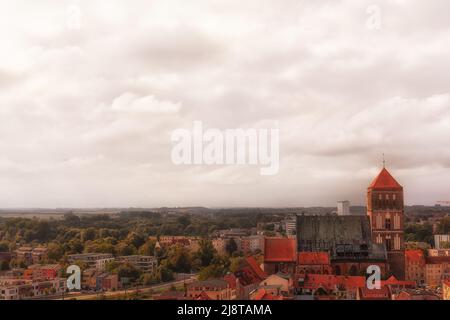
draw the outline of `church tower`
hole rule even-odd
[[[370,185],[367,192],[367,213],[370,219],[373,243],[384,244],[386,248],[390,270],[398,279],[405,279],[405,273],[404,236],[404,207],[403,188],[392,176],[384,166],[383,169]]]

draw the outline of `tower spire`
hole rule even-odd
[[[385,159],[385,155],[383,152],[383,170],[385,167],[386,163]]]

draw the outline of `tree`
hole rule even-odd
[[[132,255],[136,254],[137,250],[135,246],[131,244],[129,244],[125,241],[121,241],[123,242],[120,242],[116,245],[115,250],[116,251],[118,255],[125,256]]]
[[[0,263],[0,271],[2,271],[9,270],[10,268],[8,261],[4,260],[1,260]]]
[[[442,248],[445,249],[450,249],[450,242],[442,242],[441,245]]]
[[[120,265],[117,269],[117,271],[119,278],[127,278],[131,280],[133,282],[139,279],[141,274],[141,271],[137,268],[131,264],[127,263],[125,263]]]
[[[217,252],[212,243],[210,240],[204,240],[204,239],[199,242],[199,249],[197,252],[197,256],[199,257],[201,264],[201,266],[206,266],[210,265],[210,264]]]
[[[8,252],[9,250],[9,243],[6,241],[0,241],[0,252]]]
[[[227,252],[230,256],[236,251],[237,251],[238,247],[236,241],[235,242],[234,238],[232,238],[228,240],[226,244],[226,248],[225,248]]]
[[[54,242],[50,242],[47,247],[48,249],[48,258],[53,261],[57,262],[58,261],[62,258],[64,254],[64,250],[62,245],[61,244]]]
[[[192,266],[192,261],[189,253],[187,249],[181,246],[175,246],[175,247],[169,250],[168,254],[168,258],[167,258],[170,269],[176,272],[183,273],[187,273],[191,272]]]
[[[81,236],[81,241],[84,242],[91,240],[94,240],[96,237],[96,230],[93,228],[87,228],[87,229],[82,231]]]
[[[154,240],[148,240],[138,249],[138,253],[142,255],[152,256],[155,255],[155,249],[156,241]]]

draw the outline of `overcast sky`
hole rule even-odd
[[[41,0],[0,1],[0,207],[80,207],[225,206],[296,206],[335,205],[336,201],[348,199],[354,204],[364,204],[366,188],[382,167],[382,153],[386,154],[387,167],[404,187],[407,204],[434,204],[436,200],[450,200],[450,4],[448,0],[323,1],[313,0],[205,0],[179,1]],[[260,176],[258,166],[175,166],[171,160],[171,132],[178,128],[190,128],[196,119],[208,128],[271,128],[276,122],[280,131],[280,170],[276,176]]]

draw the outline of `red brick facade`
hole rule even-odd
[[[367,195],[367,212],[370,218],[373,242],[379,244],[385,244],[391,273],[395,275],[398,279],[405,279],[405,273],[404,236],[404,207],[403,188],[384,167],[383,169],[368,188]]]

